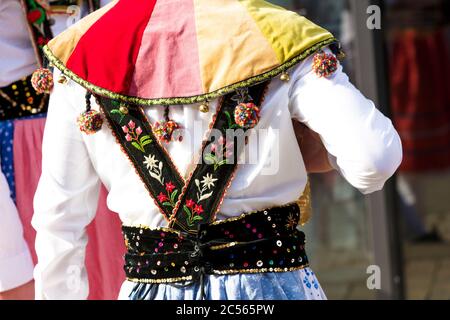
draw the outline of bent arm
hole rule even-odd
[[[380,112],[371,101],[365,98],[360,91],[353,86],[340,65],[336,72],[329,78],[319,78],[312,70],[312,58],[310,58],[297,67],[293,75],[293,82],[289,93],[290,109],[293,118],[301,122],[320,135],[321,140],[331,156],[335,166],[348,182],[365,194],[380,190],[397,169],[402,159],[402,150],[400,138],[391,121]]]
[[[34,272],[36,284],[36,299],[86,299],[88,295],[88,281],[84,263],[85,257],[85,248],[87,243],[86,226],[91,222],[95,215],[100,185],[99,180],[92,165],[81,134],[76,123],[76,119],[79,112],[76,108],[84,105],[82,89],[71,83],[65,85],[55,83],[50,101],[43,142],[43,150],[42,173],[34,200],[34,215],[31,223],[37,232],[35,245],[38,258],[38,263]]]

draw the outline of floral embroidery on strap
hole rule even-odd
[[[153,142],[149,135],[145,135],[141,136],[142,132],[143,132],[141,127],[140,126],[136,128],[136,124],[131,119],[128,124],[122,127],[122,131],[125,133],[125,137],[126,141],[131,142],[132,146],[144,153],[145,153],[145,149],[144,147],[149,144]]]
[[[158,207],[168,221],[178,199],[179,193],[184,184],[183,180],[174,166],[165,150],[159,145],[145,116],[137,106],[126,106],[110,99],[102,97],[96,97],[99,104],[117,141],[128,158]]]
[[[188,180],[184,181],[179,174],[171,158],[155,137],[155,131],[141,109],[133,106],[117,109],[118,103],[104,97],[97,97],[99,103],[118,142],[128,157],[160,210],[169,221],[169,227],[195,233],[199,223],[208,223],[213,220],[234,175],[237,164],[237,157],[243,148],[241,144],[237,144],[224,138],[226,131],[234,128],[237,139],[245,137],[245,132],[252,127],[251,123],[256,124],[257,120],[253,118],[239,118],[243,126],[236,124],[234,118],[230,115],[235,113],[236,107],[245,99],[246,103],[254,100],[256,104],[261,104],[268,82],[250,88],[238,94],[239,100],[234,99],[237,94],[229,94],[222,99],[217,111],[209,128],[219,130],[223,136],[214,143],[212,133],[202,144],[202,154],[206,154],[203,161],[197,165],[191,173]],[[125,121],[126,125],[121,124]]]

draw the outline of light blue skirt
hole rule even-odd
[[[313,271],[309,268],[299,270],[290,272],[274,273],[241,274],[229,275],[211,275],[205,276],[204,287],[207,300],[325,300],[326,297]],[[200,284],[197,282],[184,287],[168,284],[138,284],[129,281],[125,281],[122,286],[119,296],[119,300],[133,300],[137,299],[150,300],[201,300],[201,295]]]

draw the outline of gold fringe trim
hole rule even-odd
[[[310,181],[308,177],[307,183],[303,192],[303,193],[297,202],[298,205],[300,209],[300,225],[303,226],[309,221],[312,215],[311,193]]]
[[[252,86],[277,76],[289,69],[323,47],[338,41],[333,37],[318,43],[307,49],[297,56],[277,67],[264,73],[222,88],[212,92],[189,97],[154,98],[147,99],[119,94],[95,85],[81,78],[68,68],[56,57],[53,54],[48,46],[44,46],[43,51],[49,62],[57,68],[66,76],[93,93],[126,103],[143,106],[156,105],[173,105],[190,104],[204,102],[235,91],[240,88]]]

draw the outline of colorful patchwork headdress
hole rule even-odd
[[[84,18],[48,43],[44,51],[50,63],[62,71],[63,75],[80,84],[92,93],[124,102],[142,105],[169,104],[187,104],[206,101],[233,91],[256,84],[282,74],[288,69],[312,53],[335,41],[332,34],[295,13],[261,0],[116,0]]]

